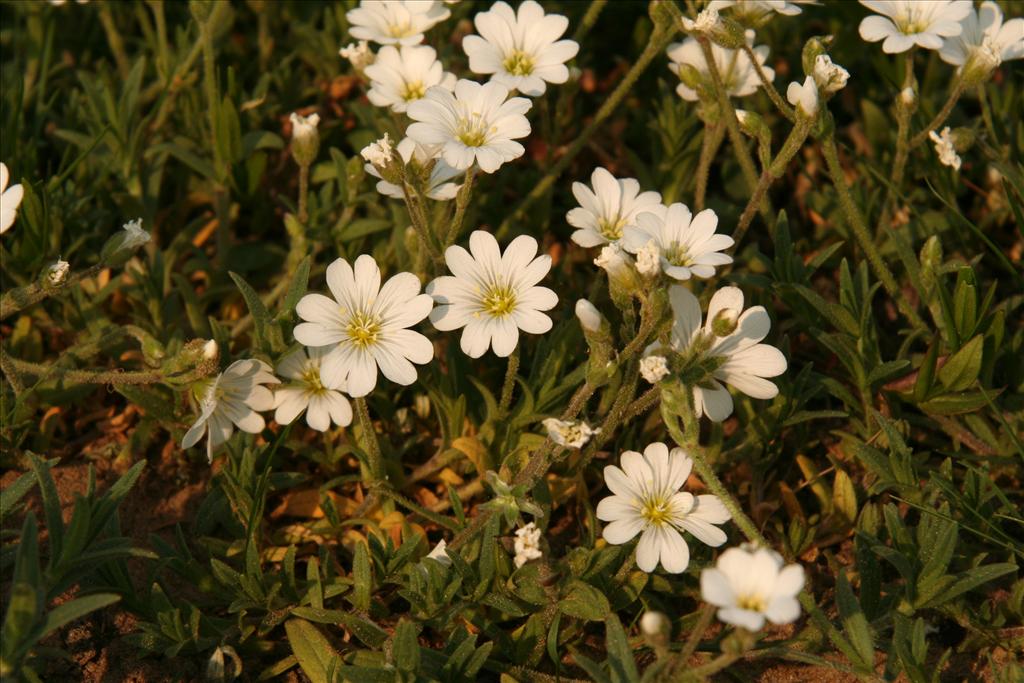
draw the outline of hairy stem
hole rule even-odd
[[[369,414],[365,397],[357,397],[353,400],[366,448],[371,479],[371,485],[377,482],[383,482],[386,478],[386,474],[377,435]]]
[[[124,385],[153,384],[163,380],[163,373],[159,370],[135,371],[125,371],[120,369],[108,370],[87,370],[65,369],[56,364],[44,364],[21,360],[6,356],[8,365],[18,373],[33,376],[40,379],[44,379],[53,376],[73,384],[99,384]]]
[[[0,320],[5,319],[32,305],[40,302],[53,295],[69,289],[84,279],[93,277],[101,272],[106,266],[102,263],[98,263],[82,271],[69,275],[64,284],[58,287],[45,287],[35,282],[6,292],[0,299]]]
[[[299,169],[298,220],[305,226],[308,221],[308,212],[307,207],[309,172],[309,166],[303,163]]]
[[[507,359],[507,368],[501,392],[500,401],[498,411],[498,420],[504,420],[510,407],[514,389],[517,371],[519,366],[520,358],[520,348],[518,344]]]
[[[447,233],[442,244],[442,252],[452,245],[456,242],[461,232],[466,212],[472,193],[473,185],[475,178],[475,167],[470,167],[466,173],[463,184],[456,198],[456,209]],[[441,256],[443,259],[443,252]]]
[[[696,173],[696,182],[694,203],[697,211],[703,210],[705,206],[705,200],[711,165],[724,137],[725,127],[720,121],[710,125],[705,125],[700,157]]]
[[[744,43],[742,48],[753,65],[762,85],[763,89],[778,109],[785,117],[791,121],[796,121],[796,114],[793,109],[782,97],[764,71],[761,63],[758,59],[751,45]]]

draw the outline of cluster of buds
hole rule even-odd
[[[485,474],[485,483],[494,492],[494,497],[480,508],[490,510],[501,517],[509,527],[515,526],[520,520],[521,513],[526,513],[538,518],[544,517],[544,512],[538,505],[527,499],[527,487],[523,485],[512,486],[506,483],[492,470],[488,470]]]

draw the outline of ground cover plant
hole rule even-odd
[[[2,636],[0,674],[4,680],[591,681],[805,680],[1012,681],[1024,678],[1022,463],[1024,456],[1024,173],[1023,2],[505,1],[17,1],[0,2],[0,200],[2,424]]]

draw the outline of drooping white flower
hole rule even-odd
[[[818,97],[818,87],[815,79],[811,76],[806,76],[802,85],[796,82],[791,82],[788,87],[787,92],[787,100],[795,107],[807,117],[812,117],[816,116],[819,104]]]
[[[568,223],[577,229],[571,236],[571,240],[584,247],[591,247],[618,241],[622,236],[624,230],[635,225],[637,216],[642,212],[662,210],[660,193],[652,191],[640,192],[639,182],[634,178],[617,179],[606,169],[599,167],[592,172],[590,187],[580,182],[573,182],[572,190],[579,206],[570,210],[566,217]]]
[[[47,268],[47,279],[50,285],[55,286],[60,286],[66,281],[70,268],[69,262],[59,259]]]
[[[454,93],[439,86],[430,87],[424,97],[410,104],[406,113],[415,122],[408,127],[406,135],[430,150],[437,149],[441,157],[453,168],[465,171],[476,163],[484,173],[493,173],[504,163],[522,156],[526,149],[515,140],[530,135],[530,125],[524,114],[531,108],[530,100],[520,97],[508,98],[509,90],[497,82],[482,84],[463,79],[456,83]]]
[[[558,40],[568,28],[568,18],[555,14],[546,15],[542,6],[533,0],[524,0],[515,11],[504,1],[496,2],[490,10],[476,14],[473,20],[479,35],[465,36],[462,47],[469,58],[469,69],[476,74],[491,74],[491,80],[529,96],[540,96],[546,91],[546,83],[558,84],[565,83],[569,77],[569,70],[564,64],[578,53],[579,45],[574,40]]]
[[[794,16],[801,13],[800,4],[816,4],[816,0],[796,0],[792,1],[778,0],[712,0],[707,6],[708,10],[714,9],[719,12],[728,11],[735,18],[746,24],[759,24],[776,13],[787,16]]]
[[[514,563],[517,568],[521,567],[527,562],[535,559],[539,559],[543,554],[540,548],[540,543],[541,531],[534,522],[530,522],[516,531],[514,545],[515,552]]]
[[[785,565],[782,556],[769,548],[745,546],[726,549],[718,558],[715,567],[702,569],[700,580],[702,597],[704,601],[719,608],[717,615],[720,621],[755,632],[763,628],[766,620],[774,624],[789,624],[800,616],[800,606],[797,596],[803,588],[805,580],[803,567],[797,564]]]
[[[267,363],[255,359],[236,360],[222,373],[210,381],[198,386],[195,394],[200,406],[200,416],[183,437],[182,448],[189,448],[195,445],[204,434],[208,434],[207,447],[208,459],[212,462],[213,450],[231,437],[235,426],[245,432],[256,434],[264,430],[265,422],[259,411],[271,410],[274,403],[273,393],[264,385],[280,383]]]
[[[638,270],[640,261],[639,254],[653,243],[659,256],[661,269],[667,276],[679,280],[687,280],[694,276],[706,278],[714,275],[715,267],[731,263],[732,257],[720,252],[735,244],[730,236],[715,233],[718,222],[717,216],[712,209],[706,209],[694,216],[683,203],[674,203],[665,210],[657,213],[641,213],[636,220],[636,227],[627,228],[620,243],[626,250],[638,255]]]
[[[403,386],[415,382],[417,374],[413,363],[424,364],[433,359],[433,346],[425,336],[408,328],[424,319],[430,312],[433,302],[430,296],[420,293],[421,282],[414,274],[406,272],[395,274],[381,286],[381,271],[372,256],[364,254],[357,258],[353,267],[340,257],[327,267],[326,279],[332,298],[319,294],[308,294],[299,301],[296,311],[303,322],[294,329],[295,339],[306,346],[331,346],[321,362],[321,379],[324,386],[331,389],[345,388],[349,396],[360,397],[369,394],[377,384],[377,368],[390,380]]]
[[[713,43],[711,48],[716,68],[723,84],[730,96],[743,97],[754,94],[762,84],[752,62],[744,51],[725,48]],[[667,52],[670,62],[669,67],[672,72],[679,76],[681,65],[691,65],[703,78],[710,78],[708,66],[701,48],[696,39],[688,38],[682,42],[669,45]],[[774,80],[774,70],[764,64],[769,52],[769,46],[762,45],[753,47],[753,51],[768,81]],[[675,91],[686,101],[695,101],[699,100],[697,92],[684,83],[680,83]],[[753,46],[754,32],[749,29],[746,34],[748,44]]]
[[[961,34],[946,38],[940,50],[940,57],[949,64],[964,66],[973,58],[984,60],[992,69],[1004,61],[1024,58],[1024,18],[1015,18],[1005,22],[1002,11],[997,3],[985,0],[976,11],[972,8],[960,21],[962,29]]]
[[[952,136],[950,126],[945,126],[939,135],[934,131],[929,131],[929,137],[933,142],[941,163],[956,170],[960,170],[962,161],[956,150]]]
[[[309,166],[315,160],[319,147],[319,134],[317,127],[320,119],[318,114],[314,113],[308,116],[304,116],[293,112],[290,116],[292,127],[291,135],[292,139],[291,148],[293,157],[300,166]]]
[[[275,421],[282,425],[289,424],[305,410],[307,424],[313,429],[323,432],[330,428],[331,422],[341,427],[351,424],[353,415],[350,403],[341,392],[345,386],[334,389],[325,387],[321,378],[322,361],[330,347],[313,347],[295,351],[283,358],[276,367],[277,374],[292,381],[276,389],[274,393]]]
[[[600,432],[600,428],[596,429],[591,428],[586,422],[573,420],[565,421],[555,418],[547,418],[541,422],[548,433],[548,437],[555,443],[561,447],[580,449],[589,441],[592,436]]]
[[[366,40],[362,40],[357,43],[351,43],[344,47],[339,49],[339,55],[343,58],[348,60],[357,71],[363,70],[374,62],[375,56]]]
[[[511,242],[502,254],[495,238],[488,232],[477,230],[470,235],[470,251],[456,245],[445,251],[445,261],[453,275],[440,277],[429,283],[426,290],[439,305],[430,313],[430,320],[438,330],[447,331],[463,328],[460,345],[464,353],[474,358],[481,357],[490,346],[498,357],[509,356],[519,343],[519,330],[531,334],[544,334],[552,328],[552,321],[544,312],[557,305],[557,295],[549,288],[536,286],[551,269],[551,257],[546,255],[537,256],[538,242],[532,237],[523,234]]]
[[[769,333],[771,321],[764,307],[758,305],[743,311],[743,292],[735,287],[724,287],[715,292],[709,304],[707,321],[702,328],[702,316],[698,299],[683,286],[672,286],[668,292],[674,316],[669,348],[693,361],[717,364],[707,382],[692,385],[696,415],[706,414],[712,421],[721,422],[733,412],[733,399],[722,382],[754,398],[767,399],[777,396],[778,386],[764,378],[779,376],[787,369],[787,361],[779,350],[767,344],[758,343]],[[655,342],[645,352],[645,356],[654,353],[663,354],[666,350]]]
[[[453,199],[462,185],[450,181],[461,175],[462,171],[452,168],[442,159],[437,159],[431,169],[426,194],[429,198],[441,201]],[[421,168],[426,166],[432,159],[428,151],[410,138],[404,138],[395,148],[406,165],[415,164]],[[375,166],[371,163],[367,163],[364,168],[367,173],[379,179],[376,185],[377,191],[386,196],[398,199],[405,199],[402,186],[384,180]]]
[[[142,219],[138,218],[128,222],[123,225],[124,235],[120,246],[120,250],[133,250],[149,242],[151,237],[149,233],[142,229]]]
[[[652,384],[656,384],[669,374],[669,369],[667,363],[667,359],[663,356],[655,354],[643,357],[640,363],[639,370],[642,377],[648,382]]]
[[[681,21],[684,29],[689,32],[707,33],[716,27],[719,22],[719,14],[717,8],[709,6],[698,13],[696,20],[691,19],[687,17],[683,17]]]
[[[388,133],[385,133],[383,137],[369,144],[362,149],[360,154],[364,160],[377,167],[387,167],[391,160],[394,149]]]
[[[351,25],[349,32],[355,38],[385,45],[415,45],[423,42],[425,32],[450,16],[450,11],[438,0],[362,0],[358,8],[350,10],[346,13],[346,19]]]
[[[410,103],[423,97],[428,88],[436,85],[449,90],[453,89],[456,81],[455,75],[444,71],[443,66],[437,58],[434,48],[423,45],[417,46],[385,46],[379,51],[373,64],[365,68],[365,74],[370,80],[370,87],[367,96],[372,104],[382,107],[390,107],[393,111],[401,113],[406,111]]]
[[[963,31],[960,23],[972,10],[972,0],[860,0],[861,4],[876,13],[865,18],[860,22],[859,31],[861,38],[869,42],[883,41],[882,50],[890,54],[905,52],[915,45],[932,50],[939,50],[943,45],[943,39],[958,35]]]
[[[8,167],[0,161],[0,234],[6,232],[15,221],[17,210],[22,200],[24,190],[21,184],[15,184],[8,187],[9,177]]]
[[[820,54],[816,57],[813,72],[813,76],[815,81],[821,90],[827,93],[833,93],[846,87],[849,77],[849,73],[846,69],[839,65],[835,64],[827,54]]]
[[[614,495],[601,499],[596,510],[597,519],[608,522],[601,535],[609,544],[623,544],[641,534],[636,553],[636,565],[645,572],[653,572],[659,562],[668,573],[682,573],[689,565],[689,548],[681,533],[685,531],[709,546],[718,547],[727,540],[726,534],[717,527],[731,519],[731,515],[719,498],[713,495],[694,496],[680,490],[690,475],[693,463],[682,449],[675,448],[670,451],[664,443],[657,442],[648,445],[643,454],[633,451],[625,451],[620,458],[622,467],[608,466],[604,468],[605,483]]]

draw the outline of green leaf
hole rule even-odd
[[[844,630],[857,654],[859,668],[866,671],[872,671],[875,651],[873,635],[867,620],[859,602],[854,595],[844,570],[840,570],[837,575],[836,592],[836,601],[843,624]]]
[[[324,635],[312,624],[302,619],[292,618],[285,622],[285,629],[290,646],[297,659],[302,670],[309,678],[312,683],[330,683],[328,676],[328,670],[337,659],[335,666],[340,665],[340,658]]]
[[[938,378],[941,384],[949,391],[962,391],[971,385],[977,377],[982,365],[983,335],[977,335],[968,342],[953,355],[946,362],[938,371]]]
[[[48,465],[34,453],[28,452],[31,467],[39,483],[46,522],[51,562],[55,561],[60,555],[62,549],[64,528],[60,501],[54,481],[50,473]]]
[[[265,305],[259,295],[241,276],[234,272],[228,272],[240,291],[252,316],[254,324],[254,345],[265,352],[272,351],[269,329],[271,317]]]
[[[36,588],[27,582],[17,581],[11,586],[2,628],[3,636],[0,640],[0,658],[6,675],[8,667],[16,670],[20,660],[34,643],[33,630],[41,609],[42,597]]]
[[[415,672],[419,666],[420,656],[420,647],[418,643],[418,629],[414,623],[406,619],[402,619],[398,622],[392,641],[392,654],[394,662],[399,670],[407,672]]]
[[[25,472],[12,484],[0,492],[0,518],[6,518],[13,509],[16,504],[26,495],[37,482],[37,478],[34,472]],[[47,467],[51,464],[47,462]]]
[[[362,218],[354,221],[347,226],[341,238],[343,242],[348,242],[372,234],[385,230],[393,226],[391,221],[382,219]]]
[[[46,616],[40,635],[42,637],[63,626],[89,613],[117,602],[122,598],[118,595],[111,593],[99,593],[78,598],[62,604],[50,611]]]
[[[915,382],[913,390],[913,397],[916,402],[921,403],[926,399],[930,392],[934,383],[935,374],[940,344],[936,338],[931,344],[918,370],[918,376]]]
[[[633,683],[640,679],[633,653],[626,634],[618,617],[613,613],[609,613],[606,622],[606,635],[608,654],[608,663],[613,683]]]
[[[353,565],[354,588],[352,598],[352,604],[356,609],[364,611],[368,610],[370,606],[371,593],[373,580],[367,547],[365,543],[357,543],[355,547]]]
[[[856,520],[858,512],[858,506],[856,494],[852,481],[847,473],[843,470],[837,470],[833,487],[833,503],[834,509],[842,515],[848,523],[852,525]]]
[[[920,408],[926,412],[939,415],[954,415],[973,412],[984,406],[993,398],[1002,391],[987,392],[982,391],[970,392],[961,392],[941,395],[920,404]]]
[[[959,575],[954,583],[930,600],[918,607],[921,608],[931,608],[946,603],[963,594],[981,585],[1018,570],[1017,565],[1010,563],[995,563],[973,568]]]
[[[560,611],[570,616],[590,621],[597,621],[604,620],[611,612],[608,600],[604,594],[596,588],[578,579],[572,579],[568,585],[568,589],[558,605]]]
[[[285,297],[276,319],[279,321],[290,319],[291,315],[300,299],[304,296],[307,290],[309,277],[312,261],[312,256],[306,256],[299,264],[291,278],[291,283]]]

